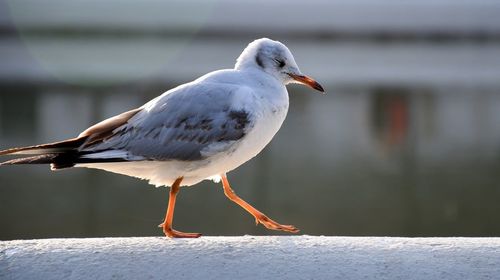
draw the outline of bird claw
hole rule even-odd
[[[166,228],[164,225],[164,223],[161,224],[157,226],[164,229],[163,230],[163,231],[165,235],[165,236],[173,238],[197,238],[201,236],[203,234],[197,233],[187,233],[178,231],[171,228]]]
[[[175,230],[171,229],[169,230],[164,230],[164,232],[167,237],[176,238],[198,238],[202,235],[199,233],[188,233],[182,232]]]
[[[272,230],[276,230],[290,232],[295,233],[299,232],[299,229],[292,225],[284,225],[280,224],[263,214],[256,216],[255,217],[256,221],[256,225],[260,223],[267,228]]]

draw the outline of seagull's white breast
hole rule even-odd
[[[247,103],[242,104],[244,110],[252,111],[251,116],[253,125],[246,134],[233,148],[210,159],[210,163],[196,171],[195,173],[199,173],[210,174],[201,179],[213,179],[218,180],[219,174],[228,172],[236,168],[254,157],[264,149],[278,131],[286,117],[289,105],[288,94],[285,87],[278,87],[276,91],[271,93],[267,92],[264,96],[258,93]],[[275,96],[269,97],[270,93]]]

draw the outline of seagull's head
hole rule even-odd
[[[298,83],[306,85],[323,93],[324,91],[323,87],[313,79],[301,73],[290,50],[285,45],[280,42],[265,38],[261,38],[250,43],[244,50],[238,58],[235,67],[238,70],[249,68],[256,68],[271,75],[286,85],[290,83]]]

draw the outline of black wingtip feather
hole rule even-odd
[[[43,154],[45,155],[40,155],[28,157],[14,159],[10,160],[0,163],[0,165],[9,165],[30,164],[48,164],[52,162],[57,155],[55,154]]]
[[[13,159],[0,163],[0,165],[9,165],[32,164],[51,164],[52,169],[59,169],[71,167],[75,165],[75,161],[78,157],[79,152],[78,151],[79,147],[84,143],[87,137],[81,137],[53,143],[32,146],[15,148],[0,151],[0,155],[33,155],[30,156]]]
[[[49,154],[39,155],[28,157],[14,159],[10,160],[0,163],[0,166],[9,165],[34,164],[50,164],[52,170],[54,170],[72,167],[75,165],[75,161],[77,158],[76,153],[70,153],[66,154]]]
[[[45,144],[23,147],[13,148],[0,151],[0,156],[4,155],[15,154],[44,154],[65,153],[65,152],[77,149],[82,145],[83,145],[88,137],[81,137],[77,138],[69,139],[68,140],[57,142]]]

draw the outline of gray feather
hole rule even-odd
[[[221,87],[214,84],[200,83],[202,84],[189,84],[180,88],[174,89],[171,93],[162,95],[145,105],[143,110],[138,113],[126,124],[116,130],[112,136],[99,143],[85,148],[86,151],[124,150],[135,156],[139,156],[152,160],[182,160],[187,161],[203,159],[202,151],[212,144],[219,143],[225,143],[229,147],[238,140],[242,139],[253,124],[250,113],[240,108],[231,108],[233,94],[242,87],[232,87],[225,84]],[[154,103],[154,107],[147,107]]]

